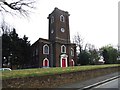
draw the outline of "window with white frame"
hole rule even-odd
[[[74,50],[75,49],[71,48],[71,56],[74,56]]]
[[[60,19],[61,22],[65,22],[65,19],[63,15],[62,16],[61,14]]]
[[[49,46],[47,44],[43,46],[43,54],[49,54]]]
[[[54,17],[52,15],[51,19],[51,23],[55,22],[54,21]]]
[[[61,48],[61,53],[66,53],[66,49],[65,45],[62,45]]]

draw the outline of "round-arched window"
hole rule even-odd
[[[61,14],[60,19],[61,22],[65,22],[65,19],[63,15],[62,16]]]
[[[49,54],[49,46],[47,44],[43,46],[43,54]]]
[[[61,47],[61,53],[66,53],[66,48],[63,44]]]

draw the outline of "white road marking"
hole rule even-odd
[[[116,76],[109,79],[107,79],[103,81],[90,85],[83,88],[83,90],[85,90],[89,88],[94,87],[107,82],[115,79],[119,77],[120,77],[120,75],[118,76]]]
[[[116,81],[116,79],[108,82],[107,82],[95,87],[96,88],[98,88],[102,86],[110,83],[114,81]]]

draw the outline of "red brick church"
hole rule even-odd
[[[55,8],[51,14],[50,13],[48,17],[49,23],[49,35],[48,33],[49,39],[47,39],[39,38],[32,46],[32,64],[36,67],[65,67],[72,66],[76,65],[76,46],[75,44],[70,42],[70,37],[69,22],[69,18],[70,14],[66,11],[61,10],[57,8]]]

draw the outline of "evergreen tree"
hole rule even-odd
[[[88,65],[90,61],[90,55],[87,51],[83,50],[82,50],[80,54],[78,56],[78,63],[80,63],[82,65]]]
[[[112,64],[117,63],[117,56],[118,54],[117,49],[113,48],[113,46],[109,45],[101,48],[103,57],[105,62],[105,64]]]
[[[30,42],[28,41],[28,37],[25,36],[25,34],[23,38],[19,38],[17,33],[16,32],[15,28],[13,28],[13,29],[10,33],[6,32],[8,33],[3,33],[2,38],[2,45],[3,49],[2,51],[3,55],[3,59],[2,60],[3,64],[7,63],[6,64],[10,63],[10,67],[12,68],[12,66],[17,66],[18,68],[18,66],[22,68],[24,68],[29,65],[30,65],[30,59],[31,61],[30,56],[31,52],[30,47]]]
[[[10,38],[8,34],[7,33],[3,33],[2,38],[2,42],[3,40],[2,45],[2,61],[5,65],[6,64],[10,61],[7,60],[9,60],[10,52]]]

